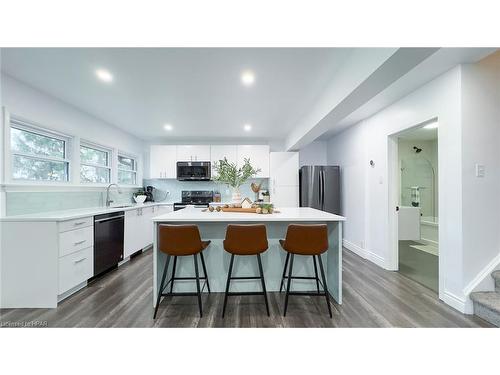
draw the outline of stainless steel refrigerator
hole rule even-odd
[[[300,207],[309,207],[340,215],[341,214],[340,205],[341,199],[340,195],[341,191],[340,184],[340,166],[302,166],[299,171],[300,191]]]

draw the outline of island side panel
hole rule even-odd
[[[328,224],[329,240],[329,248],[327,252],[327,263],[326,268],[328,288],[331,296],[333,297],[338,304],[342,304],[342,222],[331,222]]]

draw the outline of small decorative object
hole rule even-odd
[[[263,200],[265,203],[269,203],[270,201],[270,195],[268,191],[264,191],[263,193],[262,191]]]
[[[274,208],[272,204],[264,204],[261,206],[262,214],[272,214],[274,210]]]
[[[255,201],[258,201],[259,199],[259,192],[261,188],[262,183],[258,184],[257,184],[253,182],[251,184],[251,188],[252,190],[255,194]]]
[[[138,191],[133,193],[133,196],[134,200],[137,204],[141,204],[144,203],[147,197],[147,196],[144,191],[145,190],[140,190]]]
[[[241,207],[244,208],[252,208],[252,204],[251,200],[247,197],[241,202]]]
[[[257,214],[261,214],[262,212],[262,208],[258,207],[257,209],[256,207],[256,212]]]
[[[221,207],[219,206],[217,206],[216,209],[217,212],[220,212],[221,211]]]
[[[209,208],[208,208],[210,212],[213,212],[214,211],[214,207],[213,206],[209,206]]]
[[[232,198],[232,202],[237,203],[241,202],[240,186],[249,179],[257,175],[260,170],[259,168],[255,169],[250,163],[250,159],[245,157],[243,166],[239,169],[236,163],[231,163],[225,158],[215,163],[213,167],[216,174],[213,178],[213,181],[226,184],[233,188]]]
[[[221,202],[221,193],[217,191],[215,191],[213,195],[213,198],[214,202],[219,203]]]

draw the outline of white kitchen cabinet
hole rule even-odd
[[[251,165],[255,168],[260,168],[261,170],[256,177],[259,178],[268,178],[270,173],[270,164],[269,166],[270,150],[269,145],[237,145],[238,166],[242,167],[245,158],[249,158]]]
[[[94,261],[93,258],[93,247],[91,246],[59,258],[59,280],[58,293],[61,295],[74,287],[86,281],[93,276]]]
[[[173,145],[150,145],[150,178],[158,179],[163,178],[176,178],[177,146]]]
[[[276,207],[299,207],[299,156],[297,152],[270,152],[270,176],[271,200]]]
[[[211,145],[211,158],[212,172],[212,176],[214,175],[215,171],[213,167],[219,160],[223,160],[225,158],[231,163],[238,163],[238,145]]]
[[[134,210],[125,211],[124,247],[124,258],[126,258],[140,250],[150,246],[153,242],[153,227],[152,218],[161,214],[166,213],[172,210],[172,206],[145,206],[147,207],[138,208]]]
[[[211,161],[210,156],[211,157],[210,153],[211,147],[210,145],[177,145],[177,161]]]

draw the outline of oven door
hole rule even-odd
[[[210,162],[177,162],[177,180],[184,181],[188,180],[193,181],[201,181],[210,180],[211,176],[211,167]]]

